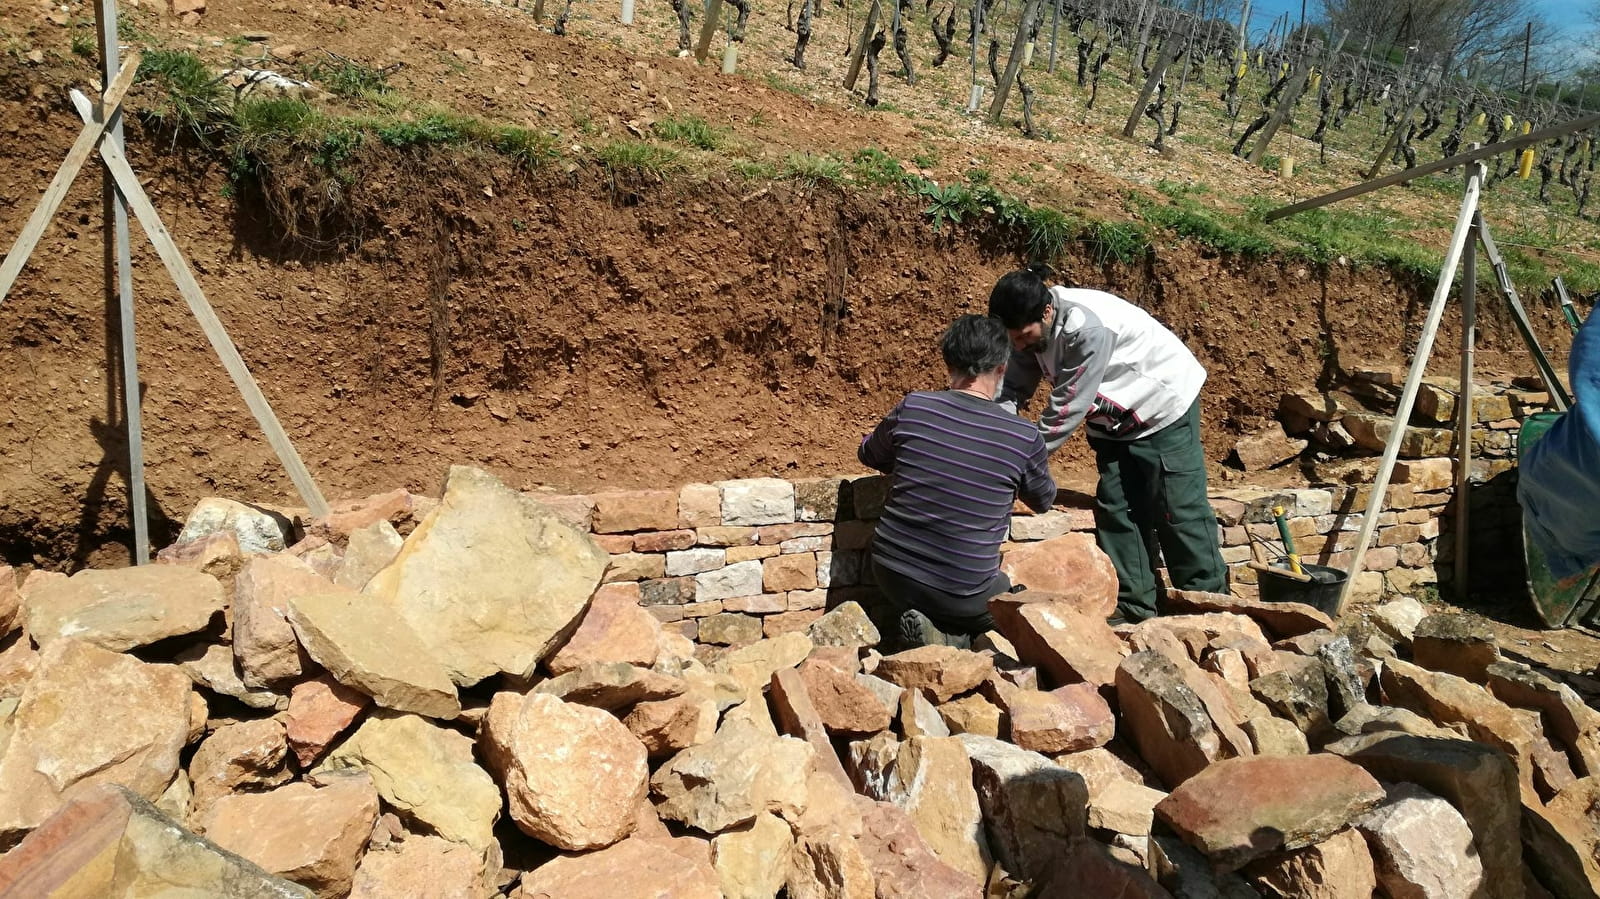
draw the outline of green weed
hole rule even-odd
[[[192,52],[175,50],[152,50],[141,59],[138,72],[138,81],[158,86],[162,94],[142,111],[143,116],[156,127],[176,134],[187,131],[202,140],[226,133],[232,125],[228,107],[228,93],[220,77],[216,76],[202,60]]]
[[[83,31],[77,31],[70,38],[70,49],[73,54],[84,58],[93,59],[98,55],[98,48],[95,36],[91,33]]]
[[[844,179],[844,164],[832,156],[807,153],[792,154],[786,159],[781,174],[784,178],[799,181],[809,188],[814,188],[823,184],[837,185]]]
[[[930,202],[923,212],[931,221],[936,232],[946,224],[958,225],[979,213],[982,208],[978,197],[964,184],[950,184],[942,187],[935,182],[928,182],[920,188],[920,195]]]
[[[906,187],[911,177],[899,160],[882,150],[870,146],[857,151],[852,158],[850,168],[851,177],[861,183],[878,187]]]
[[[615,141],[600,148],[597,154],[598,162],[615,175],[642,176],[657,178],[680,165],[678,151],[649,142],[626,139]]]
[[[375,68],[345,57],[329,53],[329,59],[315,63],[306,73],[306,77],[325,86],[332,94],[348,99],[366,99],[387,93],[390,89],[388,79],[394,68]]]
[[[1117,263],[1127,264],[1136,261],[1148,251],[1149,241],[1142,228],[1135,222],[1092,222],[1085,233],[1084,239],[1098,264]]]
[[[764,160],[737,159],[732,162],[732,168],[735,173],[748,180],[772,180],[777,178],[779,173],[778,167]]]
[[[654,124],[652,130],[656,137],[662,140],[686,145],[702,150],[710,151],[718,149],[723,143],[723,135],[720,130],[714,128],[699,116],[689,115],[681,117],[665,119]]]

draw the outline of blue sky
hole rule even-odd
[[[1593,56],[1596,51],[1588,11],[1595,8],[1596,0],[1531,0],[1532,4],[1560,31],[1564,42],[1568,44],[1574,54]],[[1297,24],[1301,11],[1301,0],[1252,0],[1252,34],[1266,30],[1277,17],[1287,12]],[[1321,7],[1320,0],[1307,0],[1306,8],[1308,18],[1313,19],[1319,15]]]

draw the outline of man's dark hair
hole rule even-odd
[[[988,309],[990,315],[1000,320],[1007,329],[1019,329],[1042,320],[1049,298],[1046,280],[1053,273],[1047,265],[1035,264],[1026,268],[1008,273],[997,282],[991,292]]]
[[[952,371],[975,377],[994,370],[1009,359],[1010,345],[1004,326],[997,320],[988,316],[964,315],[954,321],[942,336],[940,344],[945,363]]]

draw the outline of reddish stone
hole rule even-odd
[[[979,899],[983,894],[982,884],[976,879],[941,861],[928,845],[907,813],[891,803],[862,800],[862,833],[858,843],[874,876],[877,899]]]
[[[365,694],[339,683],[326,673],[315,679],[296,684],[292,689],[285,723],[289,745],[302,769],[308,768],[350,725],[371,700]]]
[[[1054,594],[1026,591],[1018,594],[1006,594],[992,599],[988,605],[998,631],[1014,645],[1022,661],[1040,668],[1050,674],[1057,685],[1085,681],[1098,687],[1112,683],[1124,651],[1123,643],[1096,608],[1089,608]]]
[[[873,674],[907,689],[926,689],[942,703],[957,695],[976,689],[994,670],[993,661],[987,656],[947,646],[925,646],[884,657]]]
[[[685,550],[695,545],[696,536],[692,529],[681,529],[677,530],[638,534],[633,537],[633,550],[639,552],[664,552]]]
[[[770,639],[790,633],[802,633],[823,616],[823,609],[811,609],[809,610],[798,610],[765,616],[762,620],[764,637]]]
[[[660,630],[657,620],[639,606],[640,591],[637,585],[612,584],[603,586],[596,591],[576,630],[563,646],[544,663],[552,674],[559,675],[599,662],[623,662],[644,667],[652,666],[657,659]]]
[[[763,584],[765,592],[785,592],[793,590],[810,590],[818,587],[817,576],[817,561],[815,553],[801,553],[773,557],[763,560]]]
[[[778,729],[781,733],[804,740],[813,747],[815,768],[854,792],[854,788],[829,738],[824,721],[812,702],[809,687],[796,669],[786,668],[778,671],[772,677],[770,695]]]
[[[594,503],[592,527],[597,534],[612,534],[639,531],[664,531],[677,529],[679,517],[678,501],[679,493],[674,490],[642,490],[638,491],[621,491],[596,494],[590,497]]]
[[[1321,754],[1302,756],[1261,756],[1218,761],[1187,780],[1156,807],[1156,814],[1189,843],[1202,851],[1221,869],[1230,871],[1277,851],[1301,849],[1327,839],[1384,798],[1384,790],[1369,773],[1337,756]]]
[[[1346,829],[1323,841],[1278,858],[1257,863],[1248,872],[1264,896],[1291,896],[1297,899],[1371,899],[1378,885],[1372,856],[1362,835],[1354,829]]]
[[[1333,621],[1324,613],[1308,605],[1289,602],[1266,602],[1239,598],[1230,595],[1191,591],[1168,590],[1162,611],[1181,614],[1229,613],[1247,616],[1256,622],[1276,639],[1293,638],[1307,633],[1334,629]]]
[[[1074,605],[1108,618],[1114,612],[1118,588],[1117,575],[1109,557],[1098,547],[1092,534],[1074,533],[1036,543],[1022,546],[1005,553],[1001,567],[1014,584],[1024,584],[1028,589],[1070,597]]]
[[[857,680],[854,675],[820,662],[808,661],[799,666],[798,673],[813,704],[829,734],[867,735],[888,729],[892,718],[890,709],[885,706],[871,690]]]

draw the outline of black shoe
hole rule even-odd
[[[1124,625],[1129,624],[1129,621],[1119,613],[1120,614],[1115,614],[1107,619],[1107,624],[1113,628]]]
[[[954,635],[943,632],[924,614],[915,610],[907,610],[901,614],[898,624],[900,642],[903,649],[911,649],[929,645],[968,648],[970,644],[970,638],[964,635]]]

